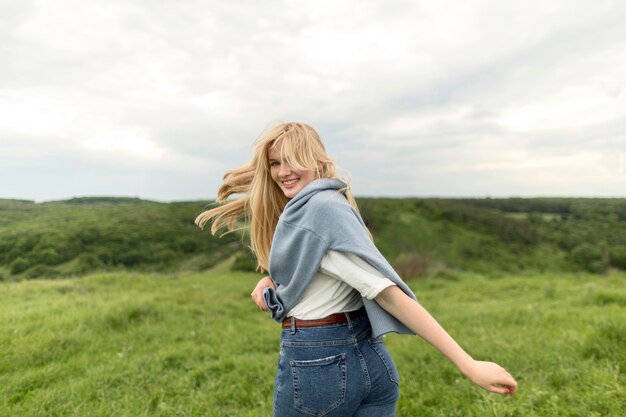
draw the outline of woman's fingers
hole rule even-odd
[[[255,288],[250,295],[252,299],[259,308],[264,311],[269,311],[265,303],[263,295],[264,289],[270,287],[274,287],[273,283],[268,275],[260,280],[257,284]]]
[[[503,377],[499,378],[495,384],[490,386],[490,391],[501,394],[514,395],[517,388],[517,383],[511,375],[505,370]]]
[[[490,392],[501,394],[514,395],[517,388],[517,383],[513,377],[503,368],[497,364],[492,362],[475,361],[469,376],[473,382]]]
[[[512,388],[517,388],[517,383],[515,379],[507,372],[506,374],[507,376],[507,381],[506,385],[510,386]]]
[[[255,288],[255,289],[251,294],[252,299],[259,308],[264,311],[268,311],[267,307],[265,304],[262,294],[263,289]]]
[[[491,386],[489,390],[490,392],[504,395],[509,393],[509,389],[505,387],[495,386]]]

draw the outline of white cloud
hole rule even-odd
[[[91,181],[79,184],[70,192],[87,194],[115,188],[106,184],[112,169],[130,177],[169,178],[158,185],[132,188],[129,181],[115,181],[121,192],[162,199],[181,198],[179,183],[192,192],[187,198],[204,198],[208,189],[216,189],[222,172],[249,159],[252,141],[272,120],[299,119],[319,127],[339,163],[354,172],[355,190],[362,194],[525,194],[558,193],[623,195],[623,150],[626,146],[623,127],[626,116],[626,53],[626,4],[616,1],[555,1],[504,2],[493,0],[469,1],[302,1],[236,2],[203,1],[173,2],[56,0],[13,3],[0,6],[0,43],[4,56],[0,72],[0,176],[8,176],[20,164],[31,167],[32,159],[75,178],[88,162]],[[0,195],[41,199],[67,197],[63,179],[46,184],[46,174],[14,186],[2,184]],[[553,176],[561,178],[558,183],[545,180]]]
[[[141,129],[136,129],[132,130],[107,132],[99,134],[92,138],[86,140],[81,144],[91,151],[111,153],[115,155],[124,154],[139,158],[154,159],[159,159],[163,157],[165,151],[146,138],[146,132]]]
[[[583,128],[593,125],[617,119],[624,115],[624,108],[626,108],[626,94],[620,98],[620,94],[606,94],[603,89],[595,88],[578,88],[574,87],[566,90],[558,98],[544,97],[542,101],[504,110],[499,117],[499,123],[506,129],[512,131],[532,131],[549,129],[576,128]]]
[[[7,94],[5,97],[0,96],[0,130],[6,134],[10,132],[18,134],[23,134],[35,137],[48,137],[53,140],[52,136],[58,138],[59,132],[64,130],[66,126],[71,124],[73,117],[71,109],[68,109],[62,101],[53,97],[37,96],[28,98],[12,97]]]

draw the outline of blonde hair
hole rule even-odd
[[[207,222],[212,221],[211,233],[215,234],[219,229],[225,227],[230,232],[234,231],[236,222],[243,219],[250,228],[250,246],[257,260],[257,270],[269,271],[269,257],[273,236],[279,217],[289,200],[271,177],[269,158],[270,151],[281,144],[281,156],[292,168],[314,171],[316,178],[338,178],[347,181],[337,176],[337,168],[333,160],[329,157],[318,133],[310,126],[302,122],[280,123],[261,136],[255,144],[254,155],[250,162],[234,169],[227,171],[223,177],[223,181],[218,190],[216,202],[220,205],[202,213],[195,219],[195,223],[203,230]],[[343,191],[351,205],[358,211],[356,202],[348,186]],[[241,198],[230,201],[226,199],[233,194],[242,194]]]

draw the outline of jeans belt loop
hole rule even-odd
[[[291,321],[290,332],[291,335],[294,335],[296,331],[296,321],[295,317],[291,317]]]
[[[349,329],[351,329],[353,328],[352,321],[350,317],[349,313],[344,313],[346,318],[347,324]]]

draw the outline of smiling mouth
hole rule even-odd
[[[283,181],[282,180],[282,184],[286,187],[289,187],[294,185],[300,180],[297,178],[295,179],[291,179]]]

